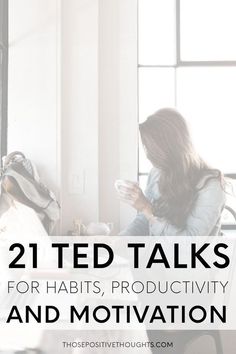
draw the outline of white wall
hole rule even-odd
[[[61,229],[63,233],[70,229],[74,218],[81,218],[85,223],[98,220],[114,222],[118,232],[120,221],[124,226],[134,214],[131,208],[119,203],[114,188],[114,181],[118,178],[137,179],[137,114],[136,110],[137,100],[136,80],[137,74],[136,20],[137,0],[10,0],[9,107],[9,138],[8,151],[21,150],[34,160],[39,168],[44,181],[57,191],[61,201],[62,209]]]
[[[133,218],[134,212],[131,208],[124,205],[120,205],[114,187],[114,180],[121,178],[137,180],[137,39],[137,20],[136,16],[137,12],[137,0],[100,0],[99,3],[99,212],[100,220],[115,223],[115,233]]]
[[[69,229],[74,218],[82,218],[83,222],[98,221],[98,0],[62,0],[62,107],[62,214],[62,228],[64,232]]]
[[[41,173],[42,179],[58,193],[60,185],[59,160],[59,153],[60,137],[58,133],[58,126],[60,123],[60,117],[58,113],[58,40],[57,34],[58,18],[58,0],[9,0],[9,108],[8,112],[9,116],[8,127],[8,152],[19,150],[24,152],[27,156],[35,161]]]
[[[120,227],[120,219],[123,225],[131,219],[134,213],[130,208],[123,205],[121,209],[114,188],[114,181],[118,178],[136,179],[137,163],[137,150],[136,146],[137,134],[137,116],[136,107],[137,99],[136,80],[137,74],[136,22],[137,4],[136,0],[127,1],[123,0],[72,0],[68,1],[64,0],[62,4],[62,217],[63,231],[67,230],[75,217],[81,218],[86,223],[90,221],[99,221],[114,222],[116,232]]]
[[[120,59],[119,66],[120,88],[120,108],[119,113],[120,130],[119,134],[120,144],[119,150],[120,172],[120,178],[124,179],[128,179],[136,181],[138,177],[138,123],[138,102],[137,61],[138,59],[137,54],[138,50],[137,45],[137,0],[120,0],[119,16],[120,20],[119,32],[120,40]],[[121,229],[125,227],[135,215],[136,213],[133,209],[121,202],[120,207],[120,220],[119,224]]]
[[[119,121],[120,109],[119,105],[120,101],[119,61],[120,57],[119,26],[119,0],[100,0],[99,5],[99,214],[100,220],[114,222],[115,226],[119,223],[119,203],[117,199],[114,187],[114,182],[119,176]]]

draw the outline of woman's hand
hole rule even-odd
[[[133,185],[128,187],[126,186],[120,186],[119,190],[119,194],[120,200],[121,200],[127,203],[137,210],[137,211],[142,212],[146,214],[152,214],[152,206],[148,199],[146,198],[141,189],[138,185],[134,183]]]

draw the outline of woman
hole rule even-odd
[[[147,119],[144,123],[140,124],[140,132],[142,141],[147,157],[154,166],[148,177],[147,187],[144,195],[137,184],[133,183],[129,186],[121,186],[119,190],[121,199],[135,208],[138,212],[137,216],[129,226],[119,234],[132,236],[139,235],[191,235],[195,236],[220,234],[220,220],[225,201],[225,196],[223,182],[223,177],[220,171],[210,168],[197,154],[192,144],[187,125],[183,117],[175,109],[161,109]]]

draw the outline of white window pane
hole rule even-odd
[[[180,5],[180,22],[181,44],[181,59],[188,61],[194,60],[199,61],[215,61],[236,60],[236,23],[235,19],[236,11],[236,0],[181,0]]]
[[[167,64],[171,65],[176,63],[176,38],[175,29],[176,25],[175,4],[175,0],[139,0],[139,64],[153,65],[158,64]]]
[[[236,148],[236,103],[235,99],[236,85],[236,68],[231,67],[225,68],[213,67],[211,68],[207,67],[199,68],[180,68],[177,72],[177,107],[190,123],[191,130],[197,150],[206,161],[215,168],[219,168],[224,172],[236,172],[236,160],[235,156]]]
[[[140,68],[139,71],[139,121],[141,122],[145,121],[148,116],[152,114],[159,109],[165,107],[175,107],[175,69],[169,68]],[[147,159],[141,144],[139,144],[139,172],[149,172],[151,165]]]
[[[139,71],[139,119],[142,123],[148,116],[152,114],[159,109],[165,107],[173,107],[175,104],[175,69],[171,68],[140,68]]]

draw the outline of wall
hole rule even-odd
[[[62,0],[62,40],[61,44],[62,82],[62,158],[61,162],[62,166],[62,229],[65,233],[70,227],[74,218],[81,218],[85,223],[98,220],[98,0],[69,0]]]
[[[136,179],[137,164],[136,133],[137,122],[136,101],[137,97],[136,84],[136,55],[137,51],[135,38],[136,34],[136,1],[116,0],[71,0],[68,7],[68,1],[62,1],[62,228],[65,232],[70,226],[74,217],[82,218],[83,222],[97,221],[114,222],[116,233],[120,228],[120,221],[124,225],[135,215],[131,208],[124,205],[120,207],[114,188],[114,181],[118,178]]]
[[[120,51],[119,34],[119,0],[101,0],[99,3],[99,214],[100,220],[111,222],[117,227],[119,220],[119,206],[114,187],[114,181],[119,178],[119,117],[120,111],[119,107],[120,93],[119,70]]]
[[[9,107],[9,152],[17,149],[23,151],[36,162],[44,181],[56,191],[61,202],[62,210],[61,229],[64,234],[70,229],[74,218],[80,218],[86,223],[93,221],[110,221],[115,223],[115,232],[126,224],[135,213],[132,209],[119,203],[114,188],[114,181],[119,178],[137,179],[137,130],[137,92],[136,88],[137,64],[136,20],[137,4],[136,0],[42,0],[10,0]]]
[[[59,194],[60,181],[59,164],[60,139],[59,130],[60,118],[58,110],[58,34],[57,30],[58,24],[58,0],[9,0],[9,96],[8,147],[8,153],[17,150],[22,151],[30,158],[36,162],[43,180]]]
[[[120,103],[119,101],[120,111],[119,119],[120,125],[119,138],[120,143],[119,150],[120,174],[120,178],[137,181],[138,179],[138,124],[138,104],[137,61],[138,59],[137,54],[138,50],[137,45],[137,0],[120,0],[119,16],[120,20],[119,34],[120,42],[120,59],[119,66],[120,88]],[[121,229],[125,227],[135,215],[137,213],[129,206],[121,202],[120,207],[120,212],[119,225]]]
[[[118,232],[120,228],[124,227],[134,215],[134,211],[129,207],[119,202],[114,187],[115,180],[121,178],[133,180],[137,180],[137,39],[137,21],[136,17],[137,11],[137,1],[133,0],[101,0],[99,3],[99,215],[101,220],[114,222],[115,227],[114,232]]]

